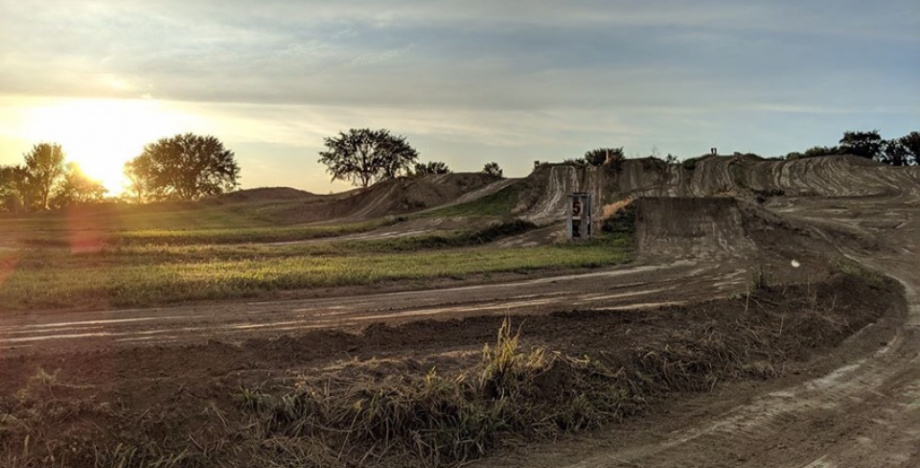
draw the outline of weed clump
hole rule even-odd
[[[266,428],[268,434],[299,438],[309,437],[327,441],[331,447],[341,447],[342,455],[351,460],[382,459],[405,454],[427,466],[449,466],[482,456],[499,444],[502,435],[511,434],[526,438],[547,437],[553,434],[600,426],[603,422],[618,419],[637,410],[639,398],[621,385],[611,385],[624,376],[622,372],[613,372],[597,361],[567,357],[559,353],[548,354],[541,348],[522,350],[519,333],[512,333],[510,320],[506,319],[499,330],[495,344],[483,347],[481,364],[478,368],[452,376],[440,375],[433,367],[423,379],[389,379],[376,386],[352,385],[337,393],[328,386],[309,385],[298,393],[283,397],[270,414],[270,421]]]

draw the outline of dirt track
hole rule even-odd
[[[636,266],[586,273],[518,280],[495,284],[481,284],[442,289],[258,303],[225,303],[192,307],[103,311],[84,313],[48,313],[0,319],[0,349],[59,352],[63,350],[123,344],[154,344],[199,342],[204,337],[229,341],[238,341],[257,336],[268,336],[320,328],[355,328],[379,321],[407,321],[424,318],[452,318],[487,314],[534,313],[574,309],[648,306],[724,296],[737,292],[747,278],[747,271],[724,265],[699,266],[688,260],[662,266]]]
[[[0,320],[0,354],[61,353],[99,348],[116,348],[200,342],[203,336],[232,344],[254,337],[270,337],[315,328],[358,328],[376,321],[405,322],[423,318],[449,318],[490,314],[550,312],[575,308],[606,309],[654,305],[732,295],[742,291],[749,278],[753,254],[784,280],[804,282],[820,277],[823,271],[807,269],[815,258],[833,249],[899,280],[904,286],[909,309],[882,340],[868,343],[857,338],[842,346],[837,366],[818,376],[783,381],[754,388],[731,386],[717,393],[676,403],[667,414],[626,426],[480,463],[482,467],[515,466],[589,468],[612,467],[764,467],[793,468],[920,467],[920,293],[920,203],[916,197],[920,190],[885,168],[866,168],[873,183],[868,183],[827,162],[802,162],[809,170],[792,171],[793,163],[765,163],[747,174],[743,186],[801,195],[848,196],[840,199],[813,196],[777,197],[765,205],[766,211],[747,211],[730,201],[718,202],[707,212],[708,202],[653,201],[648,211],[659,215],[649,221],[653,234],[638,233],[647,255],[638,264],[617,269],[545,278],[505,278],[499,282],[423,291],[357,295],[344,291],[328,291],[325,298],[251,304],[219,304],[163,309],[37,315]],[[740,184],[729,166],[697,171],[689,181],[675,182],[671,189],[636,185],[635,193],[705,195],[697,184],[734,190]],[[531,210],[537,216],[556,217],[556,195],[579,187],[577,177],[559,169],[549,175],[555,188]],[[773,212],[791,219],[783,230],[763,221]],[[694,223],[669,224],[668,212],[686,214]],[[859,359],[847,359],[849,347],[861,346],[861,351]],[[795,175],[820,173],[821,184]],[[787,266],[793,258],[806,266],[795,270]],[[619,183],[625,187],[631,175],[624,170]],[[871,328],[863,337],[874,338]]]
[[[868,357],[847,363],[818,378],[763,394],[723,394],[672,409],[676,413],[687,417],[660,421],[661,427],[639,427],[640,432],[625,436],[619,431],[593,434],[591,441],[565,442],[527,456],[516,454],[513,460],[492,461],[478,466],[518,466],[583,468],[618,467],[757,467],[804,468],[920,467],[920,298],[920,272],[917,255],[920,251],[920,206],[908,197],[882,197],[840,200],[812,198],[786,199],[773,205],[771,209],[800,219],[873,234],[885,245],[895,247],[886,253],[869,252],[846,246],[840,249],[851,258],[891,275],[904,285],[910,310],[892,338],[878,344],[878,349]]]

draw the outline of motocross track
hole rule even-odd
[[[683,399],[644,420],[477,463],[481,467],[766,467],[796,468],[920,466],[920,286],[920,172],[913,168],[888,168],[850,156],[792,161],[764,161],[740,157],[702,159],[693,170],[649,160],[627,160],[619,170],[543,165],[522,183],[523,200],[516,214],[545,226],[556,226],[565,209],[565,197],[573,191],[588,191],[606,203],[635,196],[639,260],[626,267],[534,278],[512,274],[414,291],[329,290],[313,292],[317,297],[265,303],[218,303],[172,308],[82,313],[40,313],[0,318],[0,359],[14,359],[18,356],[45,355],[63,362],[94,350],[132,350],[215,341],[214,348],[237,345],[248,340],[329,328],[357,330],[373,322],[403,323],[417,320],[512,314],[538,314],[566,310],[613,310],[681,304],[743,293],[755,264],[764,265],[782,283],[808,283],[828,277],[827,256],[841,254],[893,277],[903,285],[907,302],[906,313],[862,334],[876,340],[868,344],[858,336],[844,345],[822,375],[785,379],[763,386],[730,385],[710,395]],[[390,186],[380,187],[382,202],[346,211],[349,218],[362,219],[411,205]],[[484,181],[468,184],[481,196],[506,187]],[[599,215],[604,203],[595,203]]]
[[[898,170],[840,158],[824,158],[791,162],[749,162],[737,160],[694,175],[691,179],[672,178],[668,187],[642,187],[628,176],[619,180],[633,192],[706,195],[714,190],[740,191],[740,185],[778,194],[794,194],[799,196],[776,196],[766,204],[766,209],[820,235],[848,257],[897,279],[904,286],[908,311],[891,338],[881,341],[869,356],[842,363],[826,375],[761,394],[740,391],[734,396],[731,391],[670,408],[669,415],[611,432],[594,433],[589,440],[569,441],[526,454],[516,453],[512,460],[495,460],[475,466],[516,466],[589,468],[612,467],[762,467],[795,468],[920,467],[920,267],[920,187],[917,169]],[[732,164],[749,166],[739,178],[732,176]],[[713,227],[711,239],[717,241],[725,227]]]

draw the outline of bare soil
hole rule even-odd
[[[415,321],[393,326],[373,324],[354,334],[341,331],[317,331],[268,339],[256,338],[234,344],[211,340],[202,344],[134,347],[106,347],[80,352],[21,354],[0,359],[0,413],[6,414],[0,435],[5,454],[20,454],[28,437],[37,443],[27,451],[37,467],[51,462],[51,455],[71,466],[89,466],[97,460],[96,447],[155,445],[168,453],[188,452],[189,459],[179,467],[221,463],[240,467],[266,453],[265,441],[274,440],[271,434],[250,434],[253,414],[240,407],[239,394],[246,388],[279,398],[308,382],[338,381],[373,382],[396,375],[420,379],[434,367],[446,374],[476,367],[483,344],[493,342],[502,317]],[[612,311],[587,310],[515,317],[528,347],[538,346],[561,354],[602,360],[607,367],[646,377],[647,392],[623,414],[658,413],[657,403],[668,400],[684,401],[695,391],[707,391],[724,381],[750,377],[757,381],[782,374],[812,374],[814,365],[808,358],[841,342],[844,338],[883,317],[893,320],[903,316],[897,286],[872,284],[857,277],[837,275],[826,283],[772,288],[744,297],[650,310]],[[676,359],[701,359],[682,375],[666,364],[669,355]],[[382,458],[381,463],[414,464],[419,460]],[[517,433],[502,439],[505,446],[525,440]],[[221,445],[221,441],[238,440],[237,451]],[[722,343],[710,349],[698,344],[707,339]],[[705,352],[733,353],[720,361]]]

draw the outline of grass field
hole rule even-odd
[[[549,269],[598,267],[626,262],[630,257],[630,238],[622,236],[576,245],[547,246],[524,249],[504,249],[476,245],[484,241],[480,233],[449,233],[375,241],[331,242],[276,246],[252,244],[236,245],[203,244],[195,245],[160,245],[112,246],[95,253],[75,254],[65,248],[36,248],[0,253],[0,311],[14,311],[65,308],[115,307],[141,307],[200,300],[235,299],[262,296],[273,291],[323,287],[364,285],[388,281],[467,277],[471,275]]]
[[[512,186],[476,201],[423,213],[424,217],[477,219],[484,222],[467,224],[486,227],[383,239],[346,240],[339,237],[372,231],[404,222],[407,217],[389,217],[356,222],[290,225],[277,216],[277,204],[165,204],[136,207],[101,205],[68,212],[56,212],[0,217],[0,311],[9,312],[35,310],[158,306],[193,301],[272,297],[273,292],[325,287],[358,286],[397,281],[420,281],[444,278],[464,279],[474,275],[607,266],[630,260],[631,241],[629,233],[611,235],[595,242],[576,245],[552,245],[523,249],[505,249],[489,245],[494,240],[527,232],[537,227],[526,221],[509,219],[519,191]]]
[[[261,205],[246,205],[206,206],[182,209],[182,205],[160,205],[136,207],[127,207],[119,205],[92,207],[84,212],[53,212],[32,214],[20,217],[8,216],[0,217],[0,241],[27,247],[65,247],[77,242],[94,242],[111,245],[178,244],[225,244],[263,242],[288,242],[333,237],[364,232],[400,222],[403,218],[390,217],[371,220],[332,224],[291,224],[276,215],[263,213]]]

